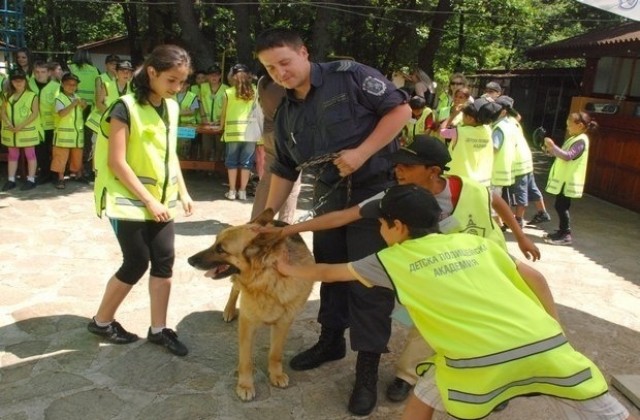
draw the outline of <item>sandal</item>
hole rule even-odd
[[[65,181],[63,180],[58,180],[55,185],[55,188],[58,189],[65,189]]]

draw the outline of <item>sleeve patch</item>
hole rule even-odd
[[[375,96],[381,96],[385,93],[387,89],[387,85],[381,80],[371,76],[367,76],[362,85],[364,91]]]

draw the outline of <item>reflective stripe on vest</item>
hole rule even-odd
[[[579,385],[592,378],[591,368],[587,368],[582,371],[567,377],[534,377],[512,382],[504,386],[485,394],[473,394],[455,390],[448,390],[448,396],[450,400],[474,404],[484,404],[489,402],[510,388],[519,387],[541,383],[563,387],[573,387]]]
[[[177,128],[179,109],[177,102],[172,99],[163,99],[166,118],[162,119],[150,104],[140,105],[131,94],[119,98],[127,109],[130,120],[126,154],[128,163],[142,184],[151,195],[167,207],[171,218],[175,217],[178,194],[178,176],[179,164],[176,152],[177,144]],[[99,216],[104,209],[109,218],[132,220],[154,220],[153,216],[139,199],[119,181],[108,166],[108,138],[110,126],[106,120],[111,111],[111,107],[104,114],[101,123],[101,128],[96,145],[95,162],[97,175],[94,188],[95,206]]]
[[[494,156],[492,170],[491,185],[500,186],[508,186],[513,185],[514,181],[513,166],[513,162],[515,158],[515,147],[518,127],[514,126],[511,120],[505,118],[501,118],[494,127],[493,132],[500,130],[502,133],[503,140],[500,148],[494,151]]]
[[[526,357],[555,348],[568,342],[564,335],[558,334],[559,335],[544,340],[517,348],[504,351],[494,354],[480,357],[463,359],[452,359],[445,357],[447,366],[455,368],[473,368],[489,366],[499,364]]]
[[[547,184],[546,191],[552,194],[559,194],[564,189],[563,193],[566,197],[575,198],[579,198],[583,195],[588,161],[589,139],[585,132],[566,140],[561,149],[566,151],[570,149],[572,145],[579,141],[583,141],[585,146],[582,154],[577,158],[570,161],[566,161],[556,157],[550,170]]]
[[[55,101],[60,91],[60,85],[58,82],[51,80],[39,92],[39,106],[41,123],[44,130],[53,130],[55,127],[55,117],[56,113],[55,108]]]
[[[514,176],[519,176],[532,173],[534,169],[531,150],[522,130],[522,126],[512,117],[507,117],[514,120],[519,129],[518,135],[516,138],[516,151],[513,164],[513,170]]]
[[[226,90],[225,92],[227,100],[224,129],[223,141],[228,142],[238,142],[245,141],[245,134],[247,126],[249,122],[249,117],[254,101],[241,99],[236,97],[236,88],[234,87]]]
[[[10,131],[4,127],[2,129],[1,139],[2,144],[8,147],[28,147],[37,145],[41,142],[42,136],[42,128],[38,117],[34,121],[16,133]],[[4,108],[8,118],[11,122],[13,126],[19,125],[32,115],[33,102],[38,96],[33,92],[25,90],[15,101],[7,100]]]
[[[78,107],[74,107],[68,114],[63,117],[56,115],[56,127],[54,133],[53,145],[58,147],[73,148],[82,148],[84,145],[84,131],[83,127],[84,123],[82,113],[82,109]],[[57,99],[57,100],[61,102],[65,108],[72,104],[72,99],[65,94],[61,92]]]
[[[194,102],[197,98],[196,94],[190,91],[186,91],[182,99],[179,103],[181,111],[184,110],[190,110]],[[189,125],[196,124],[196,115],[198,110],[196,108],[196,113],[192,115],[180,115],[180,125]]]

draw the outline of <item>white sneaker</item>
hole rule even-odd
[[[246,191],[240,190],[238,192],[237,198],[240,200],[245,200],[247,199],[247,195]]]
[[[234,190],[229,190],[226,194],[225,192],[225,197],[230,200],[235,200],[236,198],[236,191]]]

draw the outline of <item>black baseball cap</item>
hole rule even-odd
[[[133,71],[133,67],[130,61],[126,60],[122,60],[124,61],[119,61],[116,66],[116,70],[128,70]]]
[[[215,64],[211,66],[205,71],[205,74],[213,74],[217,73],[221,75],[222,71],[219,65]]]
[[[494,81],[488,82],[485,87],[485,91],[494,91],[500,93],[502,92],[502,88],[497,82]]]
[[[75,80],[78,84],[80,81],[79,77],[74,74],[70,72],[65,72],[67,73],[64,73],[61,79],[61,82],[65,83],[63,82],[70,80]]]
[[[402,148],[390,155],[390,159],[394,164],[417,165],[437,166],[445,170],[450,169],[446,166],[451,160],[451,156],[444,142],[432,136],[424,135],[417,135],[411,144]]]
[[[383,218],[387,220],[398,220],[404,224],[411,227],[422,228],[432,228],[438,226],[440,218],[441,210],[433,194],[429,191],[414,184],[407,184],[405,185],[397,185],[389,188],[381,199],[373,200],[366,203],[360,210],[361,217],[365,218],[374,219]]]
[[[120,57],[118,55],[112,54],[110,54],[106,56],[105,60],[105,64],[110,63],[116,62],[116,63],[120,61]]]
[[[249,72],[249,68],[245,65],[240,63],[236,64],[231,68],[232,75],[234,75],[240,72],[248,73]]]
[[[27,80],[27,76],[26,74],[22,68],[16,67],[9,72],[9,80],[23,79]]]
[[[500,105],[504,108],[513,108],[514,102],[513,98],[510,97],[505,95],[502,95],[495,99],[496,103]]]

